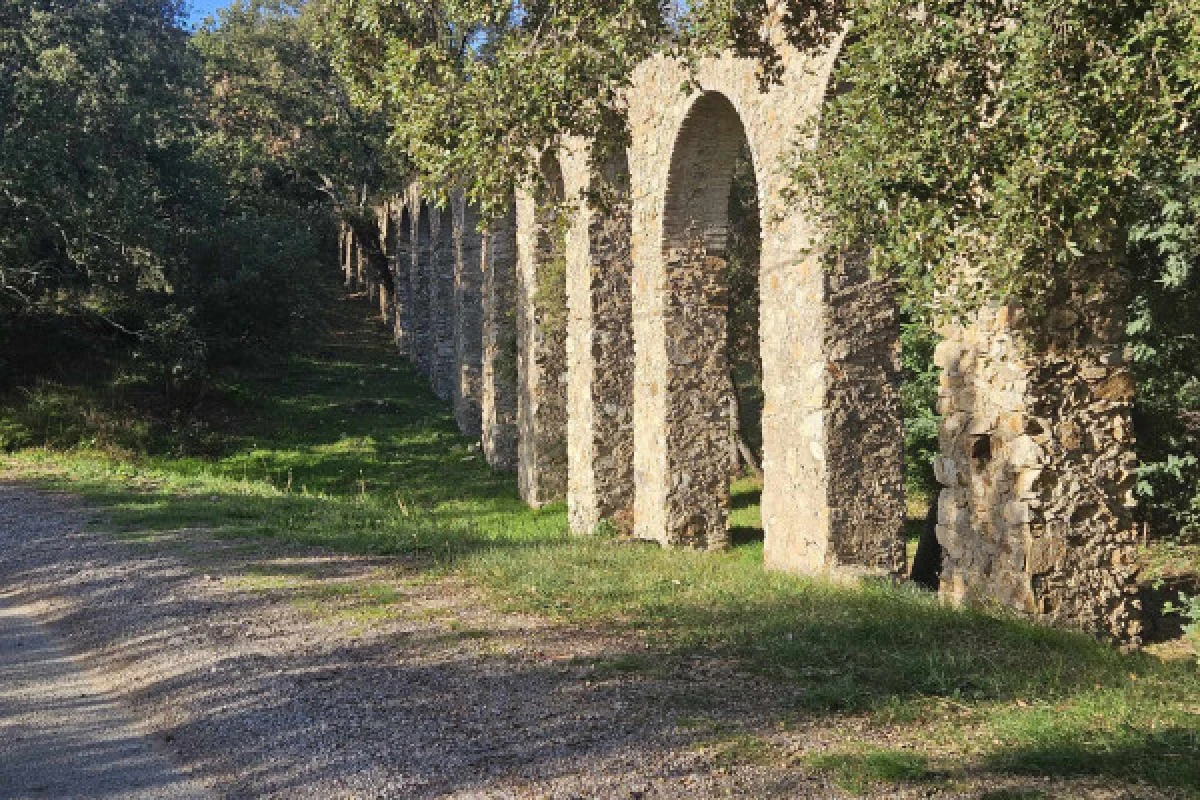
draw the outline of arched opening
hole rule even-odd
[[[519,483],[523,498],[534,507],[564,499],[567,487],[566,307],[566,239],[568,220],[562,166],[553,152],[547,152],[540,161],[538,181],[524,200],[525,212],[518,217],[522,288],[518,317],[519,343]]]
[[[725,96],[710,91],[696,100],[686,116],[672,152],[663,219],[665,280],[666,382],[665,392],[667,479],[666,534],[669,543],[710,549],[727,546],[731,539],[731,482],[737,487],[739,504],[733,517],[739,539],[762,539],[756,508],[761,476],[755,474],[761,454],[762,375],[758,319],[760,232],[757,182],[748,140],[736,109]]]

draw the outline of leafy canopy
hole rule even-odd
[[[81,292],[99,286],[119,290],[163,283],[175,257],[173,218],[190,190],[189,142],[196,125],[193,102],[200,85],[199,65],[178,25],[180,5],[177,1],[105,0],[101,2],[69,2],[65,0],[7,0],[0,8],[0,311],[53,301],[57,292]]]

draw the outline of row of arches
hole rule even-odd
[[[517,193],[511,212],[480,234],[477,215],[460,196],[438,209],[415,186],[380,209],[382,239],[394,281],[391,293],[363,277],[392,322],[398,346],[453,408],[463,432],[478,439],[490,464],[517,472],[521,495],[534,506],[566,499],[572,530],[585,534],[603,523],[667,545],[716,550],[730,543],[731,480],[746,463],[761,471],[761,515],[767,566],[807,573],[901,575],[905,568],[902,422],[900,418],[897,310],[887,283],[870,275],[861,256],[826,257],[817,219],[789,203],[788,153],[821,105],[832,56],[788,52],[780,84],[763,89],[752,64],[728,56],[706,60],[694,71],[661,56],[639,67],[627,98],[631,144],[600,160],[583,140],[567,139],[540,157],[537,180]],[[1015,347],[1007,316],[992,314],[945,332],[955,366],[943,375],[944,425],[937,531],[945,547],[945,593],[956,598],[980,596],[1126,639],[1136,638],[1135,604],[1130,595],[1128,513],[1096,475],[1100,456],[1061,455],[1056,420],[1043,411],[1057,390],[1054,380],[1037,381],[1043,363]],[[1089,529],[1062,527],[1042,509],[1075,507],[1044,492],[1037,476],[1049,469],[1076,471],[1088,487]],[[1096,377],[1111,342],[1071,366]],[[351,241],[342,254],[349,277],[363,276]],[[1128,415],[1128,400],[1108,398],[1104,414]],[[998,362],[1018,384],[993,385]],[[989,438],[989,458],[974,458],[980,436]],[[1036,436],[1025,433],[1035,413],[1041,416]],[[1121,445],[1109,441],[1102,449],[1110,461]],[[993,408],[993,394],[1008,403],[1002,415]],[[678,91],[686,79],[698,88],[689,95]]]

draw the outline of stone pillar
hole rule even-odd
[[[460,431],[469,438],[479,438],[481,431],[482,353],[483,344],[482,311],[482,288],[484,272],[481,262],[481,238],[478,228],[479,219],[475,209],[468,204],[461,193],[455,196],[452,205],[454,228],[454,313],[453,317],[454,361],[457,368],[453,395],[455,415]]]
[[[601,520],[609,520],[620,530],[631,531],[633,495],[633,352],[631,282],[631,216],[627,164],[622,152],[602,175],[593,175],[587,149],[574,141],[563,165],[568,199],[578,210],[572,217],[566,241],[568,405],[568,503],[570,528],[576,533],[590,533]]]
[[[517,412],[516,251],[516,225],[514,213],[510,213],[493,223],[483,238],[481,259],[484,272],[483,295],[483,336],[481,404],[482,448],[487,462],[496,469],[516,470],[518,442]]]
[[[416,210],[414,217],[413,249],[410,276],[410,289],[412,332],[412,360],[418,372],[428,377],[431,373],[432,355],[432,339],[430,329],[430,287],[432,235],[429,206],[418,199],[413,203]]]
[[[873,278],[862,253],[848,253],[825,264],[824,350],[829,361],[824,383],[827,482],[825,489],[832,535],[827,546],[826,563],[895,574],[903,572],[907,565],[901,524],[905,516],[901,400],[900,328],[893,286],[889,281]]]
[[[429,324],[431,349],[430,382],[436,395],[443,400],[453,402],[455,377],[454,312],[454,298],[455,258],[450,215],[438,209],[431,209],[434,215],[431,226],[432,242],[430,253],[431,271],[430,275]]]
[[[666,467],[669,478],[662,522],[668,545],[718,549],[728,546],[729,483],[735,467],[729,442],[732,385],[730,381],[727,348],[728,285],[724,259],[711,253],[698,232],[681,237],[682,243],[665,254],[666,278],[664,321],[668,333],[665,378]]]
[[[753,163],[761,225],[759,342],[764,390],[762,514],[767,567],[807,573],[899,573],[903,568],[902,430],[896,392],[896,324],[882,287],[845,266],[833,266],[821,243],[820,217],[788,198],[794,183],[785,163],[801,129],[817,118],[837,49],[800,52],[780,43],[780,80],[764,90],[753,61],[724,56],[687,64],[665,57],[650,58],[635,70],[628,98],[631,141],[629,153],[633,207],[635,536],[708,549],[725,545],[731,460],[729,383],[723,351],[725,291],[723,276],[730,184],[739,153],[746,147]],[[678,91],[684,82],[698,88],[688,96]]]
[[[397,349],[402,355],[412,356],[412,331],[410,282],[412,269],[412,231],[411,216],[403,204],[398,205],[393,202],[388,204],[388,232],[386,253],[394,284],[393,311],[394,326],[393,330]]]
[[[1073,291],[1058,301],[1044,323],[1029,324],[1018,307],[1009,304],[982,310],[966,325],[947,326],[934,358],[942,369],[939,404],[943,416],[936,472],[940,484],[937,534],[944,551],[942,593],[954,599],[990,598],[1025,613],[1135,644],[1142,633],[1135,584],[1137,540],[1133,517],[1136,460],[1130,415],[1134,382],[1123,356],[1123,306],[1115,278],[1108,287]]]
[[[567,479],[566,402],[566,358],[565,233],[562,216],[563,184],[556,157],[543,159],[543,172],[548,186],[518,191],[516,199],[517,239],[518,423],[518,483],[522,498],[534,508],[565,498]]]
[[[384,283],[380,282],[377,285],[379,310],[381,320],[389,332],[394,332],[394,309],[392,293]]]
[[[358,258],[358,250],[356,242],[356,237],[352,227],[347,230],[345,258],[346,268],[346,287],[356,291],[359,287],[359,282],[360,276]]]
[[[382,205],[374,209],[378,231],[378,242],[379,252],[383,259],[382,267],[387,270],[386,279],[381,276],[377,278],[379,286],[379,302],[381,319],[387,329],[394,337],[395,323],[395,295],[394,291],[395,283],[394,275],[391,269],[391,258],[389,252],[389,245],[391,221],[388,203],[385,201]]]

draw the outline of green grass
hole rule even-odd
[[[676,552],[608,537],[571,537],[562,506],[530,511],[518,499],[513,476],[492,471],[455,429],[450,412],[394,353],[386,336],[363,321],[364,309],[348,304],[309,350],[284,361],[226,375],[210,409],[202,405],[193,422],[138,421],[138,411],[107,390],[58,383],[8,397],[0,408],[0,428],[16,448],[4,462],[19,474],[89,496],[123,538],[169,547],[199,535],[316,545],[342,552],[389,555],[434,579],[450,573],[486,589],[497,606],[628,632],[654,644],[653,656],[616,654],[600,671],[638,675],[678,657],[712,654],[735,659],[788,685],[799,714],[819,715],[836,728],[847,713],[891,737],[952,751],[996,772],[1083,775],[1152,783],[1196,796],[1200,780],[1200,679],[1192,662],[1162,663],[1147,655],[1123,655],[1084,636],[1030,625],[1010,614],[946,607],[928,594],[882,583],[842,586],[763,570],[753,485],[734,485],[733,521],[746,534],[729,553]],[[390,614],[397,598],[380,588],[375,595],[355,589],[347,603],[361,617]],[[853,767],[873,781],[901,780],[873,756]],[[307,578],[260,574],[263,590]],[[128,427],[139,431],[135,448],[117,435]],[[47,407],[65,415],[59,427]],[[27,446],[48,439],[53,449]]]
[[[921,780],[929,776],[928,758],[920,754],[907,751],[878,748],[860,748],[846,751],[817,754],[804,759],[807,765],[816,771],[827,773],[835,785],[853,794],[864,794],[876,784],[891,784]]]
[[[740,733],[720,737],[706,746],[710,752],[713,765],[719,767],[750,766],[779,766],[787,759],[777,746],[762,737],[751,734]]]

